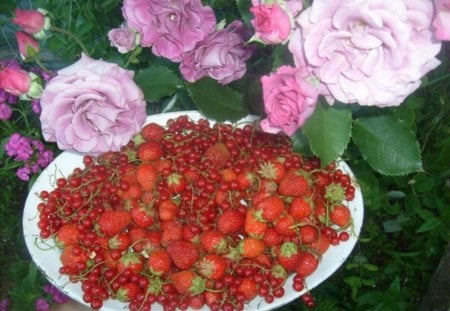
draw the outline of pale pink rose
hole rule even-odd
[[[16,37],[18,44],[19,50],[22,58],[25,59],[27,58],[36,56],[39,52],[40,49],[39,44],[34,38],[27,34],[23,32],[16,32]]]
[[[120,53],[126,53],[136,48],[139,43],[140,39],[140,35],[134,30],[127,27],[121,27],[119,28],[115,28],[110,30],[107,34],[110,41],[111,45],[117,48]]]
[[[250,7],[250,12],[254,15],[254,19],[250,21],[255,30],[255,34],[253,38],[266,44],[279,44],[285,42],[289,37],[292,27],[291,28],[292,21],[287,11],[277,4],[270,5],[258,5]]]
[[[4,89],[8,93],[19,96],[25,94],[29,91],[31,84],[32,80],[28,73],[21,69],[15,69],[10,67],[6,67],[6,68],[0,71],[0,89]]]
[[[242,77],[246,71],[246,66],[245,61],[251,57],[253,50],[251,47],[245,45],[244,38],[244,29],[241,21],[236,20],[230,24],[227,28],[210,33],[203,41],[199,42],[195,49],[185,55],[180,65],[180,71],[185,79],[190,82],[194,82],[206,76],[216,80],[222,84],[227,84]]]
[[[44,28],[45,24],[45,15],[40,12],[36,10],[29,10],[15,9],[15,16],[12,22],[17,25],[20,26],[23,31],[29,34],[34,34],[40,32]]]
[[[435,27],[435,34],[438,40],[450,40],[450,0],[434,0],[435,8],[435,14],[433,22],[433,26]]]
[[[141,45],[144,47],[151,47],[154,54],[177,62],[181,60],[184,53],[193,50],[197,42],[201,41],[206,35],[214,29],[216,22],[214,11],[210,7],[202,5],[200,0],[125,0],[122,9],[123,15],[127,23],[128,27],[135,29],[141,34]]]
[[[267,117],[259,123],[263,131],[271,133],[277,133],[281,131],[290,136],[292,136],[305,122],[313,114],[319,94],[319,90],[311,81],[308,71],[287,66],[282,66],[276,72],[261,78],[263,92],[264,106]]]
[[[431,24],[433,13],[433,5],[432,1],[414,0],[386,0],[372,1],[350,0],[315,0],[310,7],[301,13],[296,21],[300,27],[291,36],[289,47],[298,66],[309,66],[309,70],[318,78],[326,89],[325,94],[330,102],[336,100],[346,103],[357,103],[361,105],[394,106],[401,104],[408,95],[412,93],[420,86],[421,78],[440,64],[436,57],[442,45],[433,39]]]
[[[123,69],[117,65],[100,60],[94,60],[82,54],[82,58],[70,66],[60,70],[56,76],[50,80],[46,86],[41,98],[42,111],[40,117],[43,136],[48,141],[57,142],[58,147],[62,150],[73,150],[83,153],[90,153],[96,155],[109,151],[117,151],[129,141],[140,129],[146,118],[146,104],[143,98],[143,93],[133,80],[134,72]]]

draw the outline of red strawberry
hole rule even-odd
[[[246,214],[244,226],[244,230],[247,235],[251,237],[257,238],[261,238],[266,232],[268,228],[268,226],[266,222],[262,219],[262,215],[263,211],[261,210],[258,211],[253,208],[249,208]]]
[[[107,236],[113,236],[121,232],[126,228],[127,228],[131,221],[131,217],[128,211],[121,210],[108,210],[101,214],[98,220],[98,227],[101,233]]]
[[[314,242],[318,239],[319,235],[319,231],[318,230],[315,226],[306,224],[304,225],[302,225],[299,230],[301,241],[304,244],[310,244]]]
[[[229,182],[234,181],[237,179],[237,174],[233,171],[234,170],[229,168],[225,168],[219,171],[222,176],[222,180],[225,182]]]
[[[203,296],[206,303],[209,306],[213,305],[215,303],[219,303],[222,299],[222,292],[213,291],[209,291],[207,290],[203,292]]]
[[[296,224],[295,220],[291,215],[287,214],[278,218],[276,222],[274,227],[277,232],[282,235],[287,236],[291,236],[296,234],[295,226]]]
[[[117,291],[116,296],[118,300],[122,302],[126,302],[134,300],[138,294],[142,291],[140,287],[137,284],[129,282],[122,285],[121,286]]]
[[[221,279],[224,275],[227,269],[228,265],[227,260],[223,257],[216,254],[208,254],[199,261],[197,262],[196,266],[200,274],[204,277],[208,279],[215,280]]]
[[[154,222],[154,210],[142,204],[137,205],[139,206],[135,206],[130,210],[130,214],[133,220],[136,225],[137,226],[141,228],[147,228],[151,226]]]
[[[88,255],[87,251],[77,246],[70,245],[65,248],[64,249],[60,256],[60,259],[63,266],[73,271],[79,271],[78,267],[78,263],[84,263],[87,267],[87,262],[89,258]]]
[[[176,217],[178,211],[178,207],[176,203],[171,200],[165,200],[159,204],[158,211],[159,218],[163,221],[167,221],[174,220]]]
[[[172,242],[177,240],[181,240],[182,238],[182,224],[175,220],[171,220],[173,221],[163,221],[161,224],[162,234],[161,241],[161,245],[166,246]]]
[[[136,274],[140,274],[142,271],[144,266],[142,257],[138,254],[133,252],[131,253],[127,253],[122,256],[119,260],[117,264],[117,268],[118,272],[122,272],[126,269],[130,270],[131,271]]]
[[[148,191],[153,190],[156,186],[158,177],[158,173],[156,169],[152,164],[146,163],[141,163],[137,168],[136,173],[136,177],[137,181],[143,190]]]
[[[172,261],[167,251],[163,249],[159,249],[154,251],[148,255],[147,264],[148,267],[150,272],[158,276],[165,274],[170,271]]]
[[[191,242],[182,240],[177,240],[169,244],[166,249],[169,255],[176,267],[180,269],[189,269],[197,260],[199,255],[198,250],[195,244]]]
[[[224,234],[218,231],[210,230],[212,231],[207,231],[203,232],[200,238],[200,241],[201,245],[206,252],[219,253],[221,253],[225,251],[227,247],[227,242],[225,238]]]
[[[310,202],[303,198],[299,197],[295,197],[291,203],[288,209],[288,213],[298,220],[303,220],[301,219],[307,218],[311,216],[313,210]]]
[[[239,211],[231,209],[225,211],[218,217],[217,222],[217,230],[225,234],[233,234],[238,232],[243,228],[244,222],[245,221],[244,217]]]
[[[263,239],[264,243],[268,246],[275,246],[279,245],[282,241],[282,237],[273,227],[269,227],[265,233],[263,237]]]
[[[209,160],[213,166],[217,168],[221,168],[225,166],[226,162],[231,159],[231,153],[227,147],[224,143],[218,142],[207,149],[204,154],[204,159]]]
[[[267,161],[269,162],[264,162],[259,165],[259,170],[257,171],[263,178],[270,179],[278,183],[284,178],[286,174],[286,170],[284,164],[278,161]]]
[[[124,200],[131,199],[135,199],[140,198],[142,194],[142,190],[140,185],[136,182],[128,184],[128,188],[119,190],[118,193],[119,196]]]
[[[255,205],[256,210],[262,210],[262,216],[265,220],[269,222],[273,222],[281,215],[284,210],[285,209],[283,200],[278,196],[275,195],[264,198],[262,201]]]
[[[299,265],[296,269],[297,274],[298,274],[303,277],[309,276],[310,275],[317,269],[319,262],[319,260],[312,254],[308,252],[301,252],[300,261]]]
[[[236,179],[239,185],[239,189],[242,190],[246,190],[251,188],[253,184],[256,180],[256,177],[254,173],[249,171],[245,171],[238,174]]]
[[[133,250],[136,252],[140,252],[143,250],[143,246],[144,244],[143,240],[147,232],[143,229],[138,227],[133,227],[129,229],[128,234],[129,235]]]
[[[149,161],[149,162],[158,160],[159,159],[163,156],[163,150],[159,142],[153,141],[148,141],[143,143],[138,146],[137,154],[139,158],[143,161]]]
[[[280,182],[278,190],[279,194],[285,196],[302,196],[308,193],[309,189],[309,183],[307,179],[303,174],[302,171],[289,171],[286,175]]]
[[[166,182],[168,190],[172,193],[181,193],[186,187],[186,181],[183,175],[176,173],[172,173],[167,177]]]
[[[295,243],[291,242],[284,242],[280,247],[277,256],[278,261],[284,268],[290,272],[295,270],[298,266],[300,262],[301,258],[300,251]]]
[[[76,225],[71,223],[67,223],[69,224],[64,224],[58,231],[55,236],[55,244],[62,248],[66,247],[70,245],[74,245],[78,243],[79,237],[80,232]]]
[[[151,140],[156,141],[161,141],[164,136],[165,132],[165,129],[160,125],[156,123],[148,123],[141,129],[140,134],[144,140],[149,141]]]
[[[314,242],[309,245],[311,249],[315,251],[320,255],[324,254],[328,249],[330,245],[330,238],[326,235],[322,233],[323,234],[320,234],[318,239]]]
[[[254,239],[256,238],[244,237],[246,238],[242,239],[238,246],[240,254],[245,258],[255,258],[257,257],[264,252],[265,248],[265,244],[262,240]]]
[[[351,215],[350,211],[348,207],[344,205],[337,205],[332,208],[332,210],[330,214],[330,218],[331,222],[337,225],[342,228],[345,228],[349,226],[351,222]]]
[[[109,248],[114,250],[123,251],[127,249],[131,245],[131,241],[127,233],[119,233],[113,237],[108,240],[108,246]]]
[[[202,293],[205,289],[205,280],[194,272],[190,270],[183,270],[178,272],[172,273],[169,277],[170,282],[180,294],[184,294],[195,295]]]
[[[253,277],[247,277],[242,280],[242,281],[238,288],[238,292],[239,292],[245,295],[246,301],[249,301],[256,297],[258,293],[258,288],[259,288],[258,284]]]

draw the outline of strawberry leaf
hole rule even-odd
[[[312,152],[321,159],[323,167],[327,165],[338,158],[345,150],[350,139],[352,122],[351,111],[346,107],[329,106],[323,103],[318,103],[313,115],[309,118],[303,127],[304,132],[309,141]]]
[[[135,81],[144,93],[144,98],[149,101],[156,101],[163,97],[172,95],[179,88],[183,85],[182,81],[178,78],[176,74],[172,72],[169,68],[159,65],[153,65],[148,68],[141,70],[137,72],[134,78]]]
[[[220,122],[227,121],[237,121],[244,117],[248,114],[248,109],[244,104],[242,95],[229,87],[221,85],[217,82],[209,78],[205,78],[193,83],[187,85],[191,97],[202,114],[209,118],[213,119]]]
[[[379,172],[385,175],[403,175],[422,170],[422,166],[419,145],[416,139],[410,130],[391,115],[384,115],[382,116],[362,117],[354,121],[353,139],[363,156],[372,167]]]

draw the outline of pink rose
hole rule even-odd
[[[255,34],[253,38],[266,44],[279,44],[284,42],[288,39],[291,32],[291,27],[292,21],[287,11],[277,4],[270,5],[259,5],[250,7],[250,12],[256,17],[250,21],[255,30]]]
[[[29,34],[39,33],[44,27],[45,25],[45,15],[37,10],[27,10],[15,9],[15,18],[11,21],[16,25],[20,26],[23,31]]]
[[[133,80],[134,73],[123,69],[115,64],[99,60],[94,60],[82,54],[82,58],[70,66],[58,71],[57,75],[48,82],[41,98],[42,113],[40,117],[43,135],[47,141],[57,142],[59,148],[63,150],[73,150],[84,153],[98,154],[109,151],[118,151],[123,146],[139,131],[146,118],[146,104],[143,98],[143,93]]]
[[[207,6],[203,6],[199,0],[125,0],[122,9],[123,15],[129,27],[138,30],[142,37],[141,41],[141,45],[145,47],[152,47],[152,51],[155,55],[167,58],[173,61],[180,61],[184,53],[191,51],[195,47],[196,43],[200,41],[210,32],[214,29],[216,22],[213,9]]]
[[[273,133],[283,132],[290,136],[294,134],[297,129],[301,127],[314,111],[319,94],[318,88],[310,82],[308,71],[287,66],[282,66],[276,72],[261,78],[263,92],[264,106],[267,117],[259,123],[263,131]]]
[[[227,84],[242,77],[246,71],[246,66],[245,61],[251,57],[253,49],[244,45],[244,30],[242,22],[238,21],[233,21],[227,28],[210,33],[206,38],[197,45],[193,51],[187,53],[180,64],[180,71],[185,79],[190,82],[194,82],[206,76],[216,80],[222,84]]]
[[[0,72],[0,89],[4,89],[8,93],[19,96],[25,94],[29,91],[31,85],[32,79],[26,71],[20,69],[16,69],[9,67],[7,67]]]
[[[303,5],[302,1],[296,0],[269,0],[271,1],[263,0],[252,0],[251,2],[253,7],[254,6],[266,4],[276,4],[282,6],[288,12],[290,16],[294,17],[295,16],[302,10],[303,6]]]
[[[436,37],[440,40],[450,40],[450,0],[434,0],[435,8],[436,10],[433,22],[433,26],[435,27],[435,33]]]
[[[110,41],[112,46],[116,47],[120,53],[126,53],[134,49],[139,44],[140,40],[140,35],[133,30],[127,27],[122,27],[120,28],[111,29],[108,33],[108,37]]]
[[[428,72],[438,66],[439,62],[435,57],[440,50],[441,44],[432,39],[431,22],[433,14],[433,6],[431,1],[401,0],[360,1],[356,0],[315,0],[309,8],[302,12],[297,20],[299,27],[291,37],[289,47],[298,66],[308,66],[310,71],[318,78],[325,88],[328,101],[338,100],[345,103],[357,103],[361,105],[394,106],[401,104],[405,98],[419,87],[421,78]]]
[[[27,34],[23,32],[16,32],[16,37],[18,44],[19,49],[22,59],[25,59],[36,56],[39,52],[40,49],[39,44],[34,38]]]

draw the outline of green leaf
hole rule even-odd
[[[384,175],[402,175],[422,170],[422,166],[419,145],[417,141],[409,129],[392,116],[374,116],[370,117],[363,117],[354,121],[353,139],[363,156],[373,168]]]
[[[303,127],[305,134],[309,139],[311,148],[314,154],[320,158],[324,167],[338,158],[345,150],[350,139],[352,122],[351,115],[351,111],[347,108],[339,108],[336,106],[331,106],[324,104],[318,104],[312,116],[307,121]]]
[[[418,233],[430,231],[436,228],[440,225],[442,221],[440,219],[436,218],[431,218],[427,220],[416,230],[416,233]]]
[[[187,87],[192,99],[202,114],[219,122],[227,121],[237,121],[248,115],[248,109],[244,104],[242,95],[236,91],[227,86],[221,85],[217,82],[209,78],[204,78],[192,84],[187,84]]]
[[[176,74],[166,67],[159,65],[153,65],[148,68],[138,71],[134,79],[138,86],[143,90],[144,94],[144,98],[149,101],[156,101],[163,97],[172,95],[178,88],[182,87],[183,84]]]
[[[251,2],[247,0],[236,0],[236,5],[241,15],[242,19],[245,23],[249,23],[252,18],[253,20],[253,16],[250,12]]]

